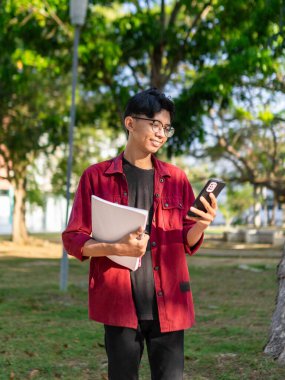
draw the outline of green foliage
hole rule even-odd
[[[44,190],[40,188],[38,183],[35,178],[35,177],[32,172],[29,172],[28,175],[27,194],[26,200],[32,205],[36,205],[42,207],[44,207],[45,203],[45,194]]]
[[[253,189],[250,184],[240,185],[229,183],[227,185],[226,198],[225,202],[219,205],[219,209],[223,215],[226,221],[226,224],[229,225],[235,220],[233,219],[242,220],[242,216],[244,212],[248,210],[254,204]]]
[[[111,105],[116,121],[111,117],[112,124],[117,124],[128,97],[139,89],[149,86],[154,86],[163,89],[173,97],[177,106],[176,121],[176,134],[169,142],[168,155],[187,152],[194,139],[204,140],[203,114],[208,113],[215,103],[222,101],[225,106],[230,103],[235,87],[241,84],[244,77],[258,77],[264,79],[276,73],[280,68],[277,58],[282,54],[284,47],[282,37],[283,25],[280,16],[280,2],[276,0],[262,0],[246,2],[224,0],[210,1],[203,0],[198,2],[190,1],[170,2],[142,1],[112,1],[105,4],[101,2],[91,7],[88,19],[82,36],[84,48],[81,48],[82,78],[88,88],[101,90],[107,88],[112,98]]]
[[[2,124],[0,131],[0,141],[5,144],[5,150],[1,151],[11,168],[10,179],[17,181],[19,177],[26,175],[27,166],[33,163],[40,152],[50,152],[66,138],[66,124],[63,120],[67,110],[67,104],[62,100],[66,98],[66,78],[57,76],[62,69],[56,57],[60,53],[63,46],[62,40],[69,41],[69,37],[62,21],[62,25],[57,25],[60,20],[55,17],[53,8],[58,4],[57,0],[44,7],[41,1],[28,2],[27,1],[4,1],[1,8],[0,43],[3,48],[0,58],[0,79],[3,84],[0,90],[0,117]]]
[[[0,135],[0,153],[4,160],[4,164],[7,169],[7,176],[15,188],[15,211],[21,210],[18,215],[14,213],[13,222],[13,239],[23,240],[27,239],[24,226],[24,215],[26,194],[31,201],[42,205],[43,201],[41,193],[33,180],[29,182],[29,167],[33,167],[40,154],[52,154],[58,145],[67,140],[67,128],[66,117],[68,110],[68,99],[67,92],[70,79],[65,74],[66,62],[69,66],[68,51],[71,41],[70,27],[65,26],[67,5],[57,0],[46,2],[35,0],[31,1],[17,0],[5,0],[1,3],[0,14],[0,43],[1,47],[0,64],[0,118],[1,122]],[[56,14],[55,11],[60,4],[60,9]]]
[[[83,28],[79,50],[80,60],[80,79],[82,83],[82,94],[89,90],[91,94],[99,94],[100,101],[93,100],[97,119],[106,119],[109,126],[118,129],[124,107],[129,96],[139,89],[151,85],[161,88],[172,95],[177,105],[176,124],[176,134],[169,142],[168,155],[187,151],[194,139],[204,140],[203,116],[218,101],[225,105],[229,104],[235,87],[240,84],[244,76],[253,77],[258,75],[265,79],[279,69],[277,58],[282,53],[283,45],[281,39],[283,25],[280,19],[280,3],[276,0],[263,0],[246,2],[222,0],[208,2],[204,0],[199,2],[187,1],[176,2],[170,1],[163,6],[157,2],[118,1],[100,2],[90,5],[86,24]],[[64,69],[69,69],[71,33],[66,21],[68,16],[67,4],[55,0],[47,4],[40,1],[27,2],[15,1],[4,2],[3,18],[5,33],[9,32],[10,40],[5,46],[14,60],[13,68],[16,77],[23,77],[23,68],[31,67],[41,74],[48,67],[49,76],[53,72],[60,82],[64,77]]]

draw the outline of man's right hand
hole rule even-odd
[[[146,250],[147,244],[149,239],[149,235],[144,233],[142,226],[135,231],[131,232],[118,241],[113,243],[98,242],[93,239],[89,239],[84,245],[82,251],[83,256],[92,257],[99,257],[111,255],[121,256],[125,256],[140,257],[144,255]]]
[[[149,239],[149,235],[144,233],[142,226],[135,231],[128,234],[114,244],[112,251],[115,253],[110,253],[120,256],[125,256],[140,257],[144,255],[146,250],[147,244]]]

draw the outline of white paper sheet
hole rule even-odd
[[[141,226],[145,229],[149,212],[146,210],[121,205],[107,201],[92,194],[92,236],[95,240],[105,242],[113,242],[117,241],[127,234],[136,230]],[[121,256],[109,255],[108,258],[115,262],[132,270],[136,270],[140,264],[140,258],[125,256]]]

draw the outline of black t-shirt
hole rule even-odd
[[[158,317],[153,275],[152,256],[151,258],[150,244],[148,243],[145,255],[142,258],[140,267],[135,271],[131,271],[131,278],[133,294],[136,307],[137,315],[139,320],[150,320],[157,319]],[[149,211],[149,215],[146,228],[146,232],[150,234],[151,224],[153,213],[153,191],[154,169],[145,170],[137,167],[128,162],[126,159],[123,159],[123,170],[126,176],[128,187],[128,200],[129,206],[145,209]]]

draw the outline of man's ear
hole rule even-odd
[[[129,131],[127,132],[132,132],[133,128],[133,121],[134,121],[132,117],[131,116],[127,116],[124,121],[125,125],[125,128]]]

